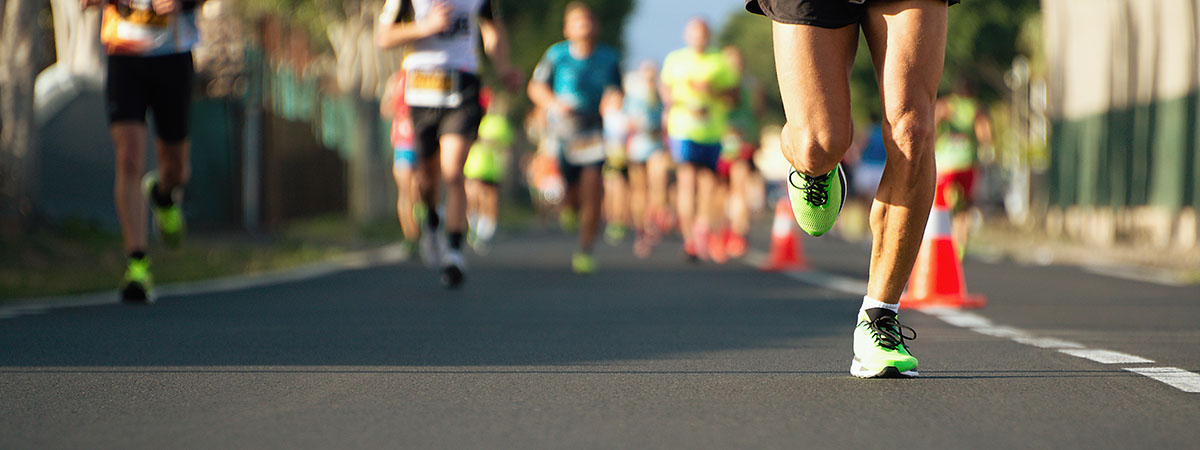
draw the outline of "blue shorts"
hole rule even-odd
[[[690,163],[711,170],[716,171],[722,148],[720,143],[707,144],[699,143],[690,140],[672,139],[671,140],[671,154],[676,163]]]
[[[399,146],[394,149],[394,169],[406,169],[410,170],[416,167],[417,160],[416,150],[411,147],[399,147]]]

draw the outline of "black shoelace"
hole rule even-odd
[[[905,340],[916,340],[916,333],[914,329],[900,324],[895,317],[886,317],[886,316],[868,322],[876,342],[888,349],[894,350],[899,346],[905,344]],[[905,329],[912,334],[910,336],[904,334]],[[904,348],[908,349],[907,344]]]
[[[821,207],[828,201],[828,189],[825,185],[829,178],[832,172],[817,176],[811,176],[800,173],[793,169],[789,175],[789,183],[795,188],[803,192],[805,200],[814,206]],[[793,175],[799,175],[802,180],[801,185],[797,185],[793,179]]]

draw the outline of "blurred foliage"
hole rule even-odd
[[[564,9],[571,0],[492,0],[508,32],[511,63],[527,77],[550,45],[563,39],[562,32]],[[254,21],[273,13],[284,20],[283,24],[308,30],[313,41],[321,48],[328,48],[325,28],[329,23],[345,20],[348,15],[355,15],[363,8],[373,15],[384,3],[380,0],[241,0],[238,4],[247,20]],[[599,26],[600,41],[620,49],[624,47],[622,38],[625,22],[634,9],[634,0],[585,0],[581,2],[592,8]],[[529,105],[522,91],[516,94],[513,115],[521,114]],[[484,81],[493,86],[498,84],[490,70],[484,70]],[[486,68],[490,63],[486,58],[482,58]]]
[[[326,26],[332,22],[345,20],[348,10],[351,11],[367,1],[360,0],[239,0],[235,3],[241,8],[244,17],[252,22],[272,14],[282,19],[285,25],[306,30],[313,43],[321,47],[327,47],[328,43],[326,32]]]
[[[570,0],[492,0],[499,1],[498,8],[509,33],[512,63],[528,75],[549,46],[564,39],[562,34],[564,10]],[[613,46],[619,50],[623,50],[623,33],[626,20],[634,8],[634,0],[589,0],[580,2],[587,5],[593,10],[600,33],[600,41]]]
[[[1001,2],[981,0],[966,0],[961,4],[949,8],[949,16],[946,57],[942,88],[947,90],[954,79],[961,77],[975,86],[976,94],[987,103],[1002,98],[1006,89],[1003,80],[1003,73],[1010,68],[1013,58],[1022,53],[1028,54],[1035,47],[1040,47],[1040,40],[1021,42],[1027,22],[1036,17],[1040,10],[1040,2],[1036,0],[1009,0]]]
[[[785,120],[775,69],[774,54],[770,46],[772,42],[771,21],[767,17],[747,13],[739,7],[728,19],[716,35],[716,40],[721,47],[733,45],[741,51],[746,73],[751,74],[759,80],[764,91],[765,117],[760,122],[764,124],[783,124]]]
[[[1017,54],[1033,54],[1040,46],[1040,24],[1036,18],[1041,5],[1038,0],[1012,0],[1001,2],[978,0],[966,0],[962,3],[949,8],[946,55],[941,90],[949,91],[954,80],[963,79],[973,86],[977,96],[988,104],[1003,98],[1006,92],[1003,76]],[[718,42],[724,45],[735,45],[744,52],[747,71],[762,80],[767,96],[767,122],[783,122],[783,112],[775,76],[773,56],[769,46],[772,41],[770,21],[765,18],[738,11],[732,15],[718,34]],[[858,53],[851,74],[851,95],[855,120],[865,121],[869,115],[881,112],[875,73],[868,54],[865,38],[860,38]]]

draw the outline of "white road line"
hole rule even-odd
[[[1200,374],[1190,372],[1174,367],[1146,367],[1142,368],[1126,368],[1125,370],[1140,374],[1164,383],[1188,393],[1200,393]]]
[[[781,271],[781,273],[788,277],[801,282],[840,292],[856,295],[865,295],[868,283],[854,278],[836,275],[814,270]],[[743,259],[744,263],[753,267],[761,267],[767,262],[767,254],[758,250],[749,250]]]
[[[1110,350],[1080,348],[1078,349],[1064,348],[1058,351],[1070,355],[1087,359],[1104,364],[1125,364],[1148,363],[1153,363],[1154,361],[1134,355]]]
[[[407,254],[399,244],[344,255],[331,261],[315,263],[290,269],[253,275],[240,275],[203,281],[163,285],[156,288],[158,297],[171,296],[185,296],[225,292],[280,284],[316,278],[348,270],[358,269],[399,262],[407,259]],[[54,309],[97,305],[118,304],[119,300],[116,292],[113,290],[79,295],[36,298],[15,301],[6,306],[0,306],[0,320],[41,313]]]
[[[1070,341],[1055,338],[1028,336],[1015,336],[1010,339],[1022,344],[1034,346],[1039,348],[1050,349],[1081,349],[1085,347],[1082,344]]]
[[[988,336],[1009,339],[1015,342],[1040,348],[1057,350],[1062,353],[1087,359],[1104,364],[1138,364],[1153,363],[1153,360],[1130,354],[1108,350],[1086,348],[1080,343],[1049,337],[1039,337],[1017,328],[993,324],[987,317],[970,312],[952,308],[927,308],[918,311],[937,317],[948,324]],[[866,283],[859,280],[810,270],[804,271],[785,272],[784,275],[795,280],[833,290],[858,295],[866,292]],[[1126,370],[1152,378],[1189,393],[1200,392],[1200,375],[1171,367],[1160,367],[1156,368],[1124,368]],[[765,253],[753,251],[747,254],[746,264],[757,267],[765,259]]]
[[[1034,338],[1026,332],[1016,328],[1005,326],[994,326],[990,326],[970,327],[971,330],[984,335],[1000,338],[1013,339],[1021,338],[1024,339]]]
[[[865,295],[867,288],[867,283],[852,278],[835,275],[817,271],[811,270],[807,271],[789,271],[783,273],[788,277],[804,283],[819,286],[824,288],[854,295]]]
[[[1185,281],[1177,274],[1164,270],[1147,269],[1130,267],[1121,267],[1094,265],[1081,266],[1083,270],[1100,275],[1116,278],[1174,287],[1181,287],[1190,285]]]
[[[988,319],[982,316],[973,313],[962,311],[953,313],[934,314],[944,321],[952,325],[963,328],[984,328],[993,326],[992,322]]]

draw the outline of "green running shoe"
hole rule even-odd
[[[123,279],[119,288],[120,297],[122,302],[132,304],[151,304],[156,300],[152,290],[153,286],[152,276],[149,270],[150,262],[148,258],[144,257],[140,259],[130,259]]]
[[[789,172],[788,191],[795,218],[802,229],[812,236],[820,236],[832,229],[845,202],[846,179],[840,163],[832,172],[819,176],[810,176],[802,174],[793,169]]]
[[[916,338],[916,332],[911,328],[898,323],[896,313],[882,308],[874,308],[859,313],[858,324],[854,332],[854,357],[850,371],[853,376],[861,378],[905,378],[918,376],[917,368],[918,360],[910,354],[904,341]],[[904,330],[911,332],[911,337],[904,334]]]
[[[159,206],[155,200],[155,190],[157,189],[158,179],[156,172],[148,172],[143,179],[143,188],[152,212],[154,226],[157,234],[163,243],[169,248],[177,248],[181,245],[185,232],[185,223],[177,191],[171,194],[174,200],[171,205],[165,207]]]
[[[625,239],[627,235],[627,230],[624,226],[617,224],[608,224],[605,229],[604,236],[606,243],[615,246],[620,245]]]
[[[577,252],[573,254],[572,261],[572,268],[574,273],[578,275],[589,275],[594,273],[597,269],[595,260],[593,256],[589,254],[581,252]]]

